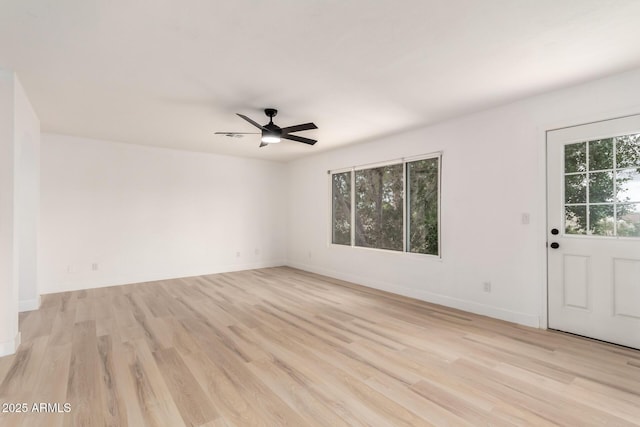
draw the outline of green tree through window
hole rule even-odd
[[[564,186],[565,194],[565,233],[570,234],[613,236],[640,237],[640,134],[629,135],[575,143],[566,145],[564,150],[565,162]]]
[[[337,173],[332,175],[332,244],[350,245],[351,239],[351,175],[349,171],[342,173]]]
[[[355,171],[355,192],[356,200],[355,204],[356,212],[355,245],[358,246],[401,251],[403,247],[403,175],[402,164],[398,164],[376,168]]]
[[[440,156],[348,172],[333,173],[331,177],[332,189],[332,243],[382,249],[435,255],[439,255],[439,180]],[[353,212],[351,204],[352,196],[354,201]]]
[[[407,251],[411,252],[438,255],[438,223],[438,187],[439,163],[437,158],[432,158],[406,163],[407,175],[408,208],[409,216],[407,238]]]

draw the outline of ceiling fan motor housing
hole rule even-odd
[[[271,139],[270,143],[271,142],[278,142],[282,134],[282,131],[280,127],[273,123],[273,119],[277,114],[277,110],[272,108],[265,109],[265,113],[270,119],[269,123],[265,124],[262,131],[262,139],[264,143]]]
[[[263,128],[271,132],[272,133],[281,133],[281,128],[272,122],[269,123],[264,125]]]

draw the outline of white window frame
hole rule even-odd
[[[329,217],[328,238],[327,245],[336,248],[355,248],[359,250],[380,251],[399,255],[425,257],[431,258],[439,260],[442,259],[442,218],[441,213],[442,209],[441,205],[442,161],[442,151],[386,161],[360,165],[337,169],[328,170],[328,183]],[[355,171],[377,168],[392,165],[402,164],[403,171],[402,175],[403,183],[403,242],[401,251],[386,249],[374,248],[359,246],[355,245]],[[437,230],[438,236],[438,255],[413,252],[409,252],[407,248],[407,233],[409,210],[407,195],[407,164],[416,161],[434,158],[438,160],[438,174],[437,179],[438,191],[437,195],[438,213],[437,212],[438,224]],[[351,194],[350,229],[351,238],[350,245],[339,244],[333,243],[333,192],[332,185],[333,175],[346,172],[350,172],[351,184]]]

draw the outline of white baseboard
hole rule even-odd
[[[4,341],[6,342],[0,342],[0,357],[6,356],[14,354],[17,350],[20,344],[21,340],[21,334],[19,331],[14,340]]]
[[[418,290],[400,287],[395,284],[373,280],[355,275],[347,274],[329,269],[321,268],[300,263],[294,262],[287,262],[288,266],[346,281],[372,288],[412,298],[457,309],[472,313],[486,316],[522,325],[536,328],[540,328],[540,321],[539,316],[526,313],[512,311],[471,301],[425,291]]]
[[[45,294],[91,289],[132,284],[136,283],[151,282],[191,277],[214,274],[283,266],[287,263],[282,260],[266,260],[250,263],[228,264],[210,268],[204,271],[180,271],[148,275],[137,275],[108,277],[96,282],[83,281],[76,283],[60,283],[55,286],[45,283],[42,284],[40,290]]]
[[[41,301],[41,297],[39,295],[37,298],[29,300],[20,300],[19,303],[19,312],[23,312],[37,310],[40,308]]]

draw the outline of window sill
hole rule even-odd
[[[427,260],[441,262],[443,258],[439,255],[426,254],[410,252],[398,251],[386,249],[373,248],[358,246],[345,245],[330,243],[327,245],[331,248],[337,248],[352,249],[377,253],[381,253],[388,254],[396,256],[401,256],[423,260]]]

